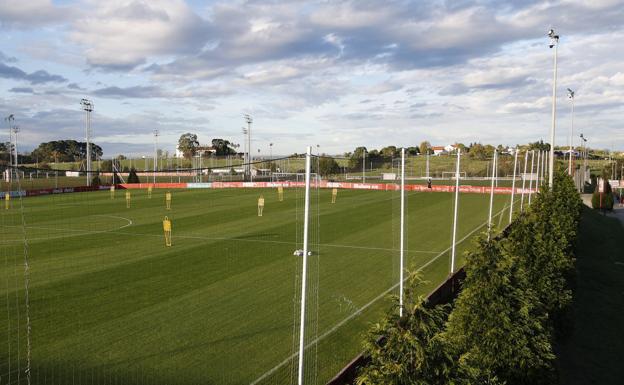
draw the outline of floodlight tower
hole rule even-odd
[[[580,137],[583,142],[582,143],[582,147],[583,167],[583,187],[586,180],[586,172],[587,152],[587,144],[586,146],[587,138],[583,135],[585,134],[581,133]]]
[[[153,175],[153,183],[156,183],[157,160],[157,151],[158,141],[159,131],[156,129],[153,130],[154,140],[154,156]]]
[[[568,97],[571,101],[571,125],[570,132],[569,163],[568,171],[569,175],[572,175],[572,156],[573,146],[574,124],[574,102],[575,92],[569,88],[567,88],[568,93]]]
[[[549,29],[548,36],[550,40],[549,48],[554,48],[553,87],[552,88],[552,102],[551,123],[549,165],[549,186],[552,190],[553,185],[554,165],[554,150],[555,136],[556,114],[556,94],[557,72],[557,55],[559,36],[555,33],[554,29]]]
[[[252,160],[251,149],[251,125],[253,121],[253,120],[252,116],[248,114],[244,114],[244,119],[247,124],[247,130],[246,128],[247,138],[247,159],[246,172],[249,176],[250,180],[252,180],[251,171],[251,164]]]
[[[85,112],[85,120],[86,142],[86,166],[87,182],[87,186],[91,186],[91,149],[90,145],[91,121],[91,114],[93,110],[93,102],[87,99],[83,98],[80,103],[82,108]]]
[[[14,124],[12,128],[14,143],[13,142],[14,152],[14,165],[16,170],[15,171],[17,174],[17,167],[19,166],[18,157],[18,134],[20,130],[19,126],[15,125]]]
[[[11,114],[3,119],[7,122],[9,134],[9,139],[8,143],[9,145],[8,152],[9,156],[8,163],[9,165],[13,165],[13,160],[12,156],[13,152],[12,147],[13,140],[12,133],[12,129],[14,124],[15,118],[13,114]],[[12,173],[9,173],[9,179],[11,174]]]

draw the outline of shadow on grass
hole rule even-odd
[[[559,346],[559,364],[562,384],[622,384],[624,376],[624,366],[621,359],[624,354],[624,226],[616,219],[605,216],[584,206],[581,219],[576,251],[576,287],[573,306],[574,316],[574,330],[569,339]]]

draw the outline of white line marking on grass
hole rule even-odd
[[[303,349],[307,349],[316,344],[334,332],[342,326],[357,316],[363,311],[387,295],[399,286],[398,282],[370,301],[353,313],[332,327],[312,341],[307,344]],[[255,385],[269,376],[274,373],[293,359],[298,356],[298,352],[293,354],[249,384],[251,385]],[[449,252],[451,245],[449,247],[418,268],[419,271],[427,267],[443,255]],[[466,239],[471,236],[477,231],[484,226],[488,224],[486,220],[484,223],[478,226],[465,236],[459,240],[458,244],[462,243]],[[503,209],[495,215],[499,215],[505,210]]]
[[[29,226],[23,226],[28,229],[45,230],[52,231],[73,232],[77,232],[85,234],[91,234],[112,233],[117,231],[128,227],[132,225],[133,221],[131,219],[119,216],[109,215],[92,215],[94,216],[105,217],[117,219],[122,219],[128,222],[124,225],[113,229],[107,230],[97,230],[99,231],[77,229],[57,228],[51,227]],[[46,240],[58,238],[64,238],[62,237],[28,238],[26,239],[31,240]],[[0,227],[23,227],[18,225],[3,225]],[[9,239],[4,241],[8,242],[21,242],[21,239],[14,240]]]
[[[105,217],[109,218],[120,219],[124,220],[128,222],[127,224],[120,227],[114,230],[110,230],[113,231],[117,231],[132,225],[133,223],[133,221],[131,219],[119,216],[109,215],[95,215],[93,216]]]

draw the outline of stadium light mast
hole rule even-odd
[[[154,156],[153,175],[153,183],[156,183],[157,162],[157,156],[158,136],[160,135],[159,130],[155,129],[153,130],[154,140]]]
[[[83,98],[80,103],[85,113],[86,151],[86,168],[87,182],[87,186],[91,186],[91,148],[90,144],[91,118],[91,114],[93,110],[93,104],[90,100]]]
[[[520,212],[523,212],[523,210],[525,191],[526,179],[527,165],[529,150],[527,149],[524,154],[524,167],[522,177],[522,188],[520,204]]]
[[[310,184],[311,162],[311,146],[308,146],[306,151],[305,174],[305,190],[304,213],[303,246],[302,261],[301,298],[300,321],[299,344],[298,369],[298,385],[304,385],[304,365],[305,321],[306,299],[307,262],[308,252],[309,213],[310,197]]]
[[[8,143],[10,147],[6,149],[9,155],[8,163],[9,165],[13,165],[13,155],[12,142],[13,144],[12,129],[14,124],[15,118],[13,114],[11,114],[3,119],[7,122],[9,134],[9,139]],[[9,173],[9,182],[11,177],[10,177],[12,173],[10,171]]]
[[[571,117],[570,140],[570,144],[569,151],[570,149],[569,158],[569,164],[568,171],[569,175],[572,175],[572,162],[573,146],[574,124],[574,102],[575,92],[569,88],[567,88],[568,93],[568,97],[571,101]]]
[[[404,277],[404,233],[405,211],[405,148],[401,148],[401,180],[400,205],[401,209],[400,218],[400,271],[399,294],[399,314],[401,318],[403,315],[404,287],[403,289]]]
[[[497,151],[495,148],[494,151],[492,166],[491,182],[490,197],[489,207],[488,222],[488,242],[491,238],[492,222],[492,214],[493,208],[494,190],[497,170],[496,166],[497,162]]]
[[[587,139],[582,132],[579,137],[582,139],[582,145],[583,169],[583,182],[582,187],[584,187],[584,183],[586,182],[586,173],[587,151],[587,144],[586,146]]]
[[[556,115],[556,95],[557,73],[557,55],[559,39],[559,35],[555,33],[554,29],[549,29],[548,36],[550,39],[549,47],[554,49],[553,79],[552,96],[551,130],[550,135],[550,147],[548,175],[548,181],[549,186],[552,190],[553,185],[554,165],[554,149],[555,137]]]
[[[16,169],[15,171],[17,174],[17,167],[19,166],[18,151],[18,134],[20,130],[19,126],[15,125],[13,125],[12,129],[14,141],[13,145],[14,149],[14,165]]]
[[[362,153],[363,160],[363,164],[362,168],[363,174],[362,179],[362,183],[365,183],[365,179],[366,177],[365,172],[366,154],[367,151],[366,148],[363,148],[363,155]]]
[[[513,222],[512,221],[513,212],[514,200],[515,191],[516,177],[517,164],[518,158],[518,153],[519,151],[518,146],[516,146],[514,156],[514,165],[513,172],[512,187],[510,205],[509,223]]]
[[[456,178],[455,191],[455,200],[454,207],[453,222],[451,258],[450,275],[454,273],[455,264],[456,248],[457,221],[458,214],[459,192],[460,166],[461,150],[458,146],[457,151],[457,158],[455,178]]]
[[[251,181],[253,180],[251,169],[252,156],[251,145],[252,141],[251,140],[251,125],[253,122],[252,116],[248,114],[244,114],[244,119],[247,124],[246,132],[247,136],[247,158],[246,162],[247,164],[245,168],[246,172],[248,176]]]

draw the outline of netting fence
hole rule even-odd
[[[112,163],[112,173],[97,168],[89,175],[82,171],[13,167],[3,170],[1,220],[0,316],[7,319],[0,324],[0,384],[324,384],[360,351],[363,335],[392,305],[389,295],[399,295],[401,269],[422,271],[429,291],[450,275],[453,254],[455,268],[461,266],[472,237],[481,232],[503,228],[543,182],[546,169],[536,155],[523,153],[480,161],[461,156],[458,169],[457,155],[442,157],[405,156],[403,170],[400,157],[371,164],[348,158],[311,154],[310,170],[306,170],[306,155],[258,160],[253,163],[193,164],[188,168],[164,168],[136,173],[137,180],[119,164]],[[400,190],[401,174],[406,188]],[[306,190],[306,173],[311,185]]]

